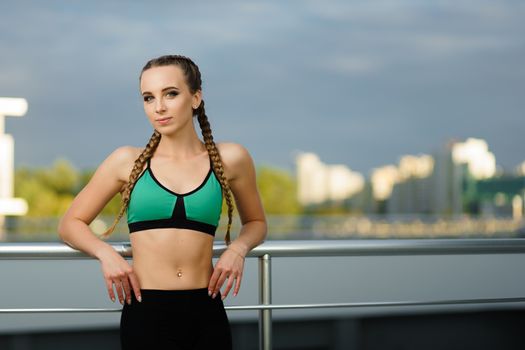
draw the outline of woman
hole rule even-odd
[[[265,239],[267,231],[266,219],[256,186],[254,165],[249,153],[243,146],[233,143],[214,143],[202,98],[200,70],[191,59],[178,55],[167,55],[150,60],[143,68],[140,77],[140,88],[146,115],[155,130],[145,148],[122,146],[113,151],[99,166],[89,182],[76,197],[60,222],[57,232],[65,243],[100,260],[109,296],[115,302],[115,292],[123,307],[120,323],[120,334],[122,349],[226,349],[231,349],[231,332],[223,301],[233,287],[234,297],[239,292],[246,254]],[[123,205],[113,224],[101,237],[108,237],[126,211],[133,256],[132,266],[107,243],[94,235],[88,226],[117,192],[121,193]],[[214,234],[219,221],[223,198],[228,206],[228,224],[225,239],[227,246],[214,267],[212,263]],[[243,225],[235,241],[229,241],[234,198]],[[204,142],[198,138],[193,121],[194,115],[198,119]]]

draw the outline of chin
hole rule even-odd
[[[180,133],[181,129],[177,127],[159,127],[155,129],[163,136],[166,136],[175,135],[179,133]]]

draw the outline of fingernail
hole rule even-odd
[[[141,296],[138,296],[137,300],[140,302],[142,302],[142,300]]]
[[[237,296],[237,292],[236,294],[234,291],[233,296]]]
[[[213,293],[212,298],[215,298],[216,297],[216,293]]]
[[[208,295],[211,296],[211,292],[212,291],[208,290]]]
[[[118,301],[122,304],[120,305],[124,305],[124,304],[123,300],[118,299],[120,300]]]
[[[127,301],[128,305],[132,304],[131,303],[131,301],[129,298]]]
[[[115,302],[115,298],[113,298],[115,297],[111,298],[112,302]]]
[[[221,298],[221,300],[224,300],[226,296],[224,294]]]

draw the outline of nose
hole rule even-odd
[[[164,102],[165,101],[161,98],[160,98],[156,100],[155,111],[160,114],[164,112],[165,112],[166,108]]]

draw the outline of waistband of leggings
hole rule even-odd
[[[143,289],[140,289],[142,296],[154,296],[158,297],[169,296],[186,296],[203,295],[208,296],[208,287],[202,287],[204,288],[186,289],[171,290],[157,289],[151,289],[147,288]]]

